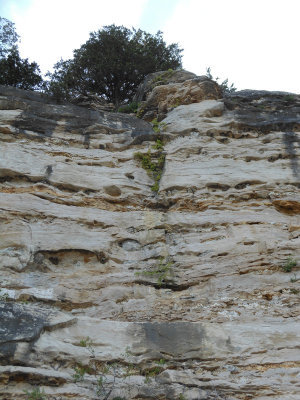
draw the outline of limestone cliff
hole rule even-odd
[[[138,93],[143,102],[139,113],[147,119],[158,117],[154,126],[134,116],[88,109],[72,105],[57,105],[38,94],[0,86],[0,272],[0,399],[224,399],[299,400],[299,328],[300,200],[299,189],[300,167],[300,96],[279,92],[241,91],[224,97],[216,84],[208,79],[181,74],[177,81],[161,81],[154,75]]]

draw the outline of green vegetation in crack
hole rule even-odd
[[[121,355],[122,361],[108,362],[102,362],[96,359],[94,345],[89,337],[85,338],[82,338],[79,343],[90,353],[88,364],[84,366],[78,363],[74,369],[76,373],[72,376],[76,384],[92,385],[95,395],[95,399],[104,400],[127,400],[122,395],[116,384],[122,382],[122,388],[125,384],[125,390],[131,392],[130,383],[126,388],[128,377],[134,375],[144,376],[145,380],[145,383],[150,384],[153,379],[167,368],[167,361],[164,359],[154,360],[150,360],[147,364],[142,367],[134,363],[135,359],[127,346],[124,353]]]
[[[37,387],[32,390],[33,391],[26,391],[24,392],[26,396],[26,400],[46,400],[46,398],[44,390],[41,391],[39,387]]]
[[[118,108],[118,112],[123,113],[133,113],[137,114],[138,109],[140,106],[140,104],[136,102],[131,102],[127,104],[125,104],[123,105]]]
[[[154,118],[151,122],[153,130],[154,130],[154,132],[158,133],[162,132],[165,128],[166,127],[166,123],[162,122],[158,122],[157,118]]]
[[[164,166],[165,162],[165,155],[163,152],[164,148],[163,147],[163,143],[161,139],[157,139],[155,145],[151,147],[153,151],[150,149],[145,153],[138,152],[134,154],[134,158],[140,162],[142,167],[146,170],[147,174],[154,180],[154,184],[151,188],[152,191],[157,193],[159,190],[159,184]]]
[[[293,268],[293,267],[297,266],[297,261],[291,256],[289,256],[286,261],[285,263],[282,267],[283,271],[287,273],[291,272]]]
[[[152,90],[155,86],[167,84],[168,83],[168,79],[171,78],[175,71],[171,68],[167,69],[169,70],[163,72],[155,77],[152,82]]]
[[[156,284],[160,287],[165,284],[169,282],[172,278],[172,270],[173,262],[171,261],[169,255],[168,257],[160,259],[159,263],[155,265],[155,266],[148,270],[136,272],[136,275],[140,275],[147,276],[155,278],[156,282]]]

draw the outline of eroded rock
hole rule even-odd
[[[59,106],[34,93],[1,87],[0,134],[0,263],[1,279],[0,304],[1,316],[0,333],[1,339],[0,400],[26,399],[25,392],[39,386],[48,399],[92,399],[96,397],[97,383],[102,370],[106,370],[105,390],[112,388],[111,396],[132,399],[261,399],[298,399],[299,356],[296,350],[299,340],[299,268],[300,260],[298,96],[271,92],[242,92],[222,99],[212,81],[177,72],[165,81],[159,79],[152,93],[148,82],[143,92],[165,103],[161,132],[154,132],[149,124],[127,115],[93,111],[70,105]],[[150,189],[154,184],[151,175],[135,155],[162,152],[165,160],[156,192]],[[191,102],[173,107],[173,102],[179,92],[192,97],[193,87],[197,92]],[[73,379],[83,367],[87,371],[78,383]],[[158,111],[159,103],[154,103],[152,110]]]

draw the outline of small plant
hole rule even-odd
[[[295,97],[292,95],[285,95],[283,99],[284,101],[291,102],[295,100]]]
[[[99,375],[97,381],[96,393],[99,398],[99,399],[108,400],[115,386],[115,384],[117,373],[117,365],[115,364],[109,365],[105,364],[100,372],[100,370],[96,371]],[[106,376],[109,372],[113,375],[113,382],[109,383]]]
[[[156,360],[156,364],[161,365],[165,365],[166,364],[166,360],[165,359],[161,359],[157,361]]]
[[[294,288],[291,288],[290,291],[292,294],[298,295],[299,294],[299,290]]]
[[[26,400],[46,400],[46,398],[44,390],[41,391],[39,387],[34,388],[31,392],[27,391],[25,391],[26,397],[27,395]]]
[[[151,147],[154,149],[159,150],[163,150],[163,144],[162,140],[158,138],[155,143],[156,144]]]
[[[171,275],[171,268],[173,264],[172,262],[167,260],[168,259],[161,258],[159,263],[154,269],[146,271],[138,272],[136,272],[136,275],[140,275],[149,276],[156,278],[157,282],[157,285],[160,287],[164,284],[170,279]]]
[[[210,67],[208,67],[206,71],[206,75],[208,78],[213,80],[217,82],[221,88],[223,94],[232,93],[236,91],[237,90],[234,85],[232,82],[229,86],[228,79],[228,78],[224,80],[224,81],[220,83],[218,82],[220,78],[219,77],[215,78],[212,76]]]
[[[165,128],[166,127],[166,123],[162,122],[158,122],[157,119],[158,118],[154,118],[151,122],[154,132],[158,133],[162,132]]]
[[[297,265],[297,261],[291,256],[289,256],[286,261],[284,265],[282,267],[283,271],[287,273],[291,272],[294,266],[295,267]]]
[[[118,108],[118,112],[123,113],[137,113],[137,111],[139,107],[139,103],[135,102],[131,102],[131,103],[124,105],[123,105]]]
[[[136,115],[137,118],[142,118],[143,115],[145,110],[143,110],[145,109],[141,107],[137,110]]]
[[[84,338],[86,339],[81,339],[79,343],[79,346],[84,347],[92,347],[92,342],[90,338],[88,337]]]
[[[85,368],[81,365],[79,365],[75,367],[74,368],[75,373],[73,375],[74,381],[75,383],[83,380],[84,378],[85,373],[87,372]]]
[[[151,178],[154,179],[154,184],[151,188],[151,190],[157,193],[159,190],[159,184],[161,177],[165,161],[165,154],[162,153],[163,149],[163,143],[161,139],[157,139],[156,144],[152,147],[159,151],[152,153],[150,149],[145,153],[138,152],[134,154],[134,158],[140,161],[143,167]]]

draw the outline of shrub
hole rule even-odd
[[[214,78],[211,73],[211,69],[209,66],[206,71],[206,75],[208,78],[213,80],[217,82],[221,88],[224,95],[225,94],[232,93],[236,91],[237,90],[234,85],[233,83],[229,84],[228,79],[228,78],[223,81],[224,82],[219,83],[219,79],[221,78]]]
[[[283,271],[287,273],[291,272],[294,266],[295,267],[297,265],[297,261],[291,256],[289,256],[286,261],[284,265],[282,267]]]
[[[26,400],[46,400],[46,398],[44,390],[40,391],[40,388],[38,387],[37,387],[30,392],[28,391],[25,391],[26,397],[27,395]]]

